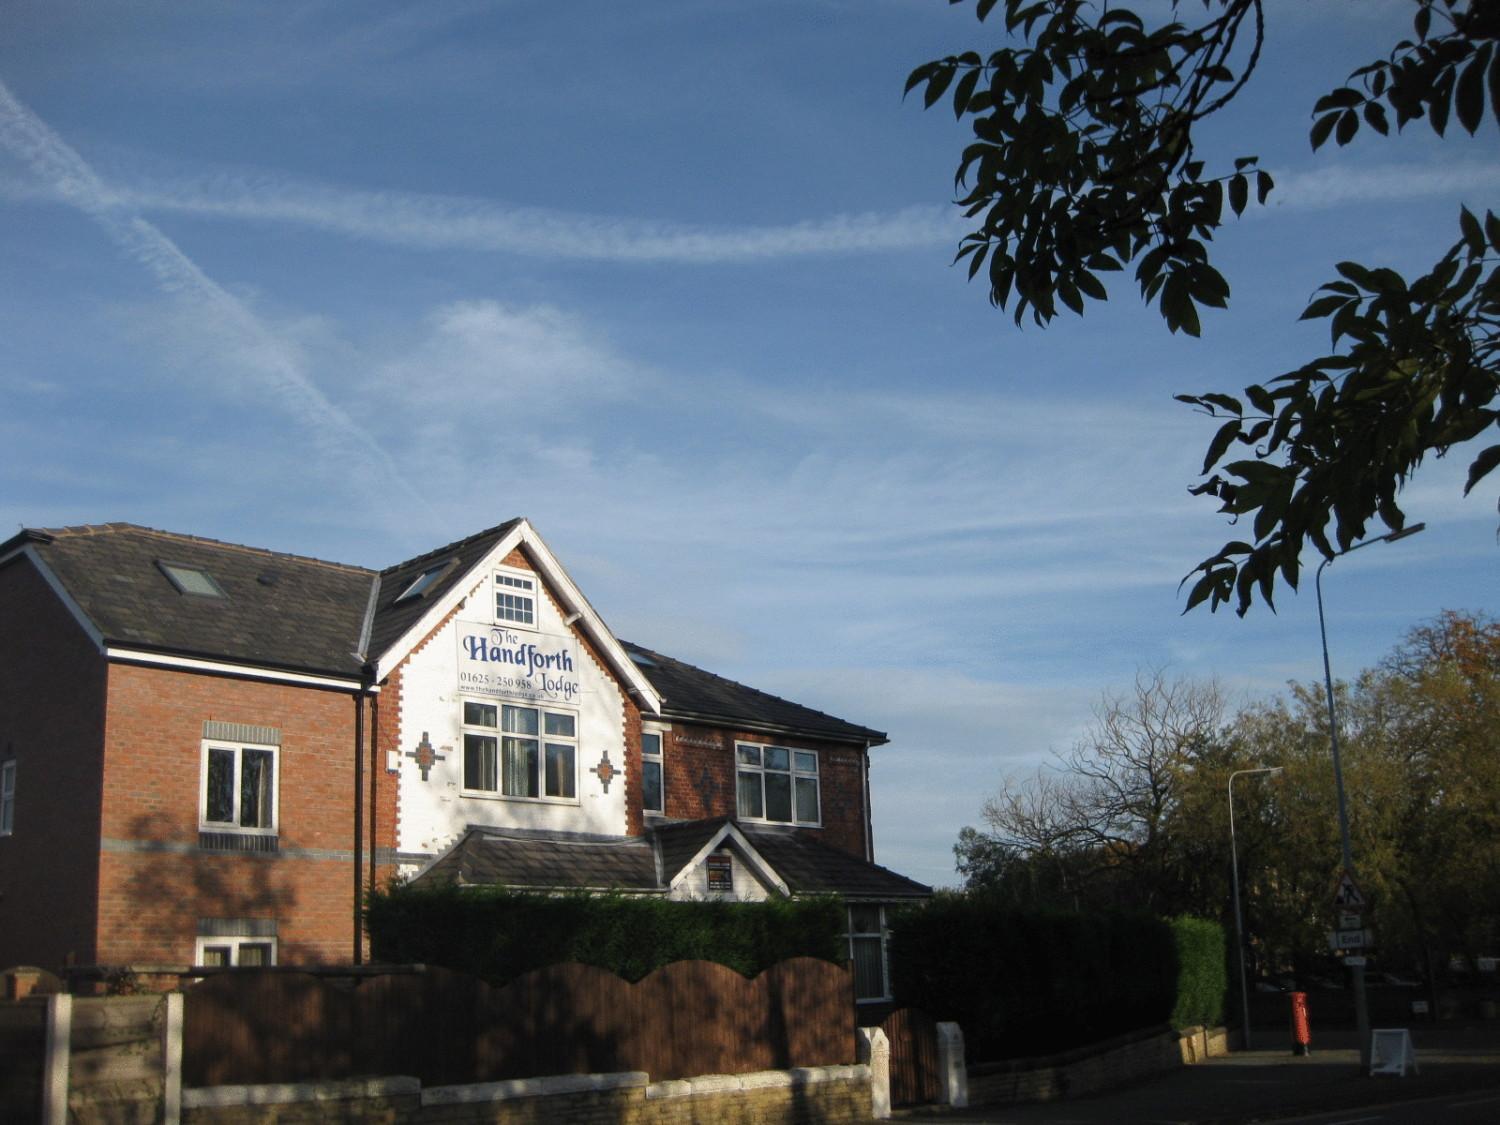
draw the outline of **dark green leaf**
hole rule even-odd
[[[1480,255],[1484,254],[1486,243],[1485,236],[1478,219],[1469,210],[1466,206],[1461,206],[1460,219],[1460,228],[1463,239],[1471,254]]]
[[[1335,90],[1319,99],[1312,110],[1314,114],[1322,113],[1329,110],[1346,109],[1360,105],[1366,99],[1359,91],[1346,86]]]
[[[1237,174],[1229,181],[1229,199],[1231,208],[1237,216],[1242,214],[1248,202],[1248,180],[1243,174]]]
[[[1257,202],[1263,205],[1274,186],[1274,182],[1271,176],[1267,173],[1262,171],[1257,171]]]
[[[1466,496],[1480,480],[1500,465],[1500,444],[1489,447],[1481,452],[1471,464],[1464,490]]]
[[[1210,443],[1205,456],[1202,473],[1207,474],[1223,455],[1234,439],[1240,433],[1241,422],[1237,419],[1233,419],[1222,425]]]
[[[1316,120],[1310,134],[1311,146],[1314,150],[1318,149],[1326,142],[1334,127],[1339,122],[1340,113],[1330,113]]]
[[[1341,147],[1349,143],[1358,132],[1360,122],[1358,114],[1352,110],[1346,110],[1339,116],[1335,134],[1336,143]]]
[[[1454,109],[1460,125],[1472,136],[1476,131],[1484,118],[1484,87],[1485,75],[1493,45],[1488,43],[1475,54],[1459,77],[1455,88]]]

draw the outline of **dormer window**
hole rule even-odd
[[[172,563],[158,560],[156,566],[181,594],[187,595],[216,598],[222,598],[226,596],[223,591],[206,571],[186,564]]]
[[[452,568],[453,560],[445,560],[424,570],[412,580],[398,596],[393,604],[398,604],[413,599],[424,597],[447,573]]]
[[[535,626],[535,600],[536,580],[528,571],[500,571],[495,574],[496,622],[508,622],[528,627]]]

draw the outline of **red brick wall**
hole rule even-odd
[[[353,817],[355,704],[352,693],[118,663],[110,667],[98,956],[101,963],[192,961],[198,918],[276,918],[280,961],[348,960],[353,953]],[[281,731],[279,762],[279,853],[267,855],[199,851],[198,844],[202,731],[205,719],[273,727]],[[368,873],[370,780],[376,780],[376,845],[389,849],[394,842],[393,784],[380,786],[383,764],[366,761],[364,869]]]
[[[14,833],[0,839],[0,968],[29,963],[56,970],[69,954],[80,964],[95,960],[93,921],[98,883],[97,831],[100,818],[100,761],[103,747],[105,663],[95,646],[29,561],[19,559],[0,569],[0,761],[14,758],[17,763]]]
[[[735,741],[818,750],[822,828],[801,829],[824,843],[861,858],[865,857],[864,773],[865,748],[805,739],[787,739],[742,731],[676,724],[664,739],[665,816],[674,820],[736,815]],[[639,770],[638,747],[635,768]]]

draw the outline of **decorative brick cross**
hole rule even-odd
[[[610,783],[617,771],[610,761],[608,751],[605,750],[600,762],[595,767],[591,767],[589,772],[594,773],[601,781],[604,791],[608,792]]]
[[[429,740],[428,732],[424,730],[422,738],[414,751],[408,752],[405,756],[414,760],[420,769],[421,773],[421,779],[425,782],[429,780],[429,771],[436,762],[446,760],[445,756],[437,753]]]

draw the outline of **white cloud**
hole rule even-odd
[[[1323,210],[1352,203],[1405,201],[1438,197],[1450,197],[1456,200],[1475,194],[1492,195],[1500,186],[1500,163],[1467,162],[1463,163],[1362,165],[1351,161],[1342,161],[1304,171],[1274,172],[1276,187],[1267,203],[1289,210]],[[1261,213],[1256,209],[1251,209],[1249,215]]]
[[[191,316],[178,322],[189,325],[197,344],[223,361],[203,375],[228,374],[249,379],[307,427],[324,456],[332,463],[353,459],[374,469],[394,488],[416,499],[382,447],[317,387],[296,350],[272,333],[247,305],[210,278],[168,238],[107,185],[80,156],[0,83],[0,144],[17,156],[54,195],[93,219],[117,247],[152,276],[160,290],[191,305]]]

